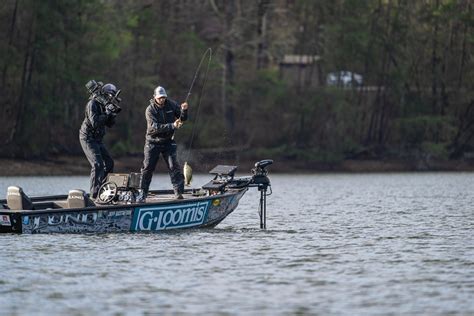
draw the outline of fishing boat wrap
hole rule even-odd
[[[104,190],[102,200],[92,201],[84,191],[78,189],[70,190],[68,195],[28,197],[21,187],[9,186],[6,200],[0,200],[0,233],[36,234],[45,233],[77,233],[158,232],[180,229],[214,227],[236,209],[240,200],[250,187],[258,188],[260,195],[260,212],[261,228],[265,228],[266,204],[267,188],[271,187],[265,168],[273,161],[265,160],[257,163],[252,171],[253,175],[249,177],[234,178],[235,166],[219,165],[209,172],[215,177],[201,188],[184,190],[183,199],[175,199],[173,190],[151,190],[145,201],[136,199],[137,188],[134,174],[110,174],[107,181],[99,191]]]
[[[130,230],[135,232],[140,231],[150,231],[155,232],[172,229],[189,228],[212,227],[216,225],[234,210],[237,206],[240,199],[247,189],[232,193],[205,199],[193,200],[179,203],[159,205],[147,205],[140,207],[136,207],[133,212],[132,221]]]
[[[239,201],[247,189],[246,188],[236,191],[214,196],[185,200],[134,205],[120,205],[95,207],[80,209],[57,209],[34,211],[12,211],[0,210],[0,232],[22,233],[26,234],[45,233],[101,233],[124,232],[156,232],[175,229],[213,227],[219,223],[237,207]]]

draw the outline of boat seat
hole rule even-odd
[[[33,208],[33,204],[30,198],[26,195],[21,187],[15,186],[9,186],[7,190],[7,205],[9,209],[14,210],[32,210]]]
[[[93,206],[95,205],[92,200],[91,201],[85,192],[85,191],[79,189],[75,189],[69,191],[67,199],[67,207],[70,208],[82,208],[86,207]]]

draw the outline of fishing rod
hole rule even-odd
[[[201,104],[203,91],[207,80],[207,75],[209,71],[211,61],[212,57],[212,49],[208,48],[204,53],[194,75],[194,77],[187,95],[185,101],[186,103],[188,99],[191,94],[191,92],[197,78],[203,62],[204,61],[207,54],[209,53],[208,65],[207,66],[206,71],[204,74],[204,79],[203,84],[200,91],[197,106],[197,110],[192,131],[188,151],[191,148],[195,133],[196,128],[196,124]]]
[[[207,76],[212,56],[212,50],[213,49],[209,48],[203,54],[199,64],[198,65],[194,74],[193,80],[192,81],[185,99],[185,102],[187,102],[191,94],[191,92],[198,77],[202,64],[205,59],[206,55],[210,54],[209,55],[209,59],[207,69],[205,75],[205,79]],[[204,83],[205,85],[205,80]],[[201,91],[203,90],[202,88]]]
[[[204,53],[201,58],[200,62],[194,74],[194,76],[187,94],[185,100],[186,104],[191,94],[192,90],[200,72],[203,62],[208,54],[208,62],[205,74],[204,75],[204,79],[203,84],[200,91],[198,100],[196,108],[197,108],[196,114],[192,130],[187,153],[187,158],[189,158],[189,153],[191,149],[195,134],[196,128],[196,124],[199,113],[202,97],[208,74],[212,58],[212,49],[208,48]],[[192,177],[192,169],[188,163],[186,158],[183,170],[183,172],[185,179],[185,184],[189,187]]]

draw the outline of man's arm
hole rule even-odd
[[[146,111],[147,130],[149,135],[153,136],[159,133],[162,133],[171,131],[175,129],[173,123],[167,123],[163,124],[158,122],[153,114],[152,114],[150,109],[148,108]]]
[[[100,114],[100,112],[98,108],[99,105],[91,100],[87,105],[86,108],[88,117],[93,128],[96,129],[102,126],[107,122],[108,116],[105,114]]]
[[[174,107],[174,114],[176,119],[180,119],[182,121],[186,121],[188,117],[188,106],[187,102],[185,102],[180,105],[176,102],[175,101],[173,105]]]
[[[107,121],[106,119],[105,125],[110,128],[111,127],[115,124],[115,116],[117,115],[113,114],[109,114],[108,116],[107,114]]]

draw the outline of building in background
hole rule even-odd
[[[285,55],[279,64],[279,70],[280,78],[293,85],[300,88],[307,87],[314,87],[319,86],[324,83],[321,82],[319,73],[318,64],[321,59],[320,56],[314,55]]]

